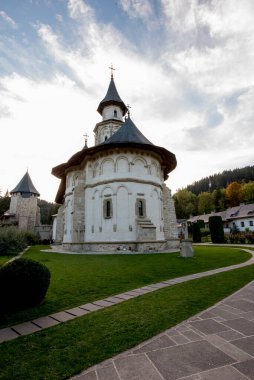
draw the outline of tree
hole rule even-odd
[[[231,183],[226,187],[226,196],[229,206],[234,207],[234,206],[238,206],[241,202],[242,198],[241,186],[242,185],[235,181]]]
[[[185,189],[181,189],[183,190],[178,190],[176,194],[174,195],[176,214],[178,219],[187,219],[191,216],[189,215],[196,213],[196,195],[191,192]]]
[[[226,198],[225,189],[215,189],[212,194],[214,207],[215,212],[218,212],[226,209]]]
[[[208,192],[203,192],[197,196],[197,203],[198,213],[199,215],[211,213],[214,209],[214,206],[212,194]]]
[[[201,241],[201,233],[199,223],[195,222],[197,223],[193,223],[193,242],[196,243],[200,243]]]
[[[0,197],[0,216],[1,216],[9,209],[10,203],[10,198],[11,200],[10,196],[6,195],[8,196],[5,195],[4,197]]]
[[[248,182],[250,183],[243,184],[241,188],[242,196],[242,200],[246,203],[250,203],[254,202],[254,182]]]
[[[215,215],[209,217],[209,227],[211,235],[212,242],[215,243],[224,243],[224,233],[223,224],[221,216],[217,216]]]

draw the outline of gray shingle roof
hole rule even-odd
[[[119,144],[124,143],[131,143],[146,144],[153,145],[140,131],[129,117],[128,117],[118,131],[112,135],[109,139],[102,143],[103,144],[111,144],[115,143]]]
[[[125,115],[127,111],[127,107],[126,106],[120,97],[116,88],[113,77],[112,75],[111,79],[107,92],[106,96],[104,98],[100,103],[97,109],[98,112],[102,115],[103,108],[108,105],[112,104],[120,106],[123,112],[123,115]]]
[[[39,196],[40,196],[39,192],[35,188],[29,175],[27,171],[21,180],[18,184],[10,193],[11,194],[21,192],[19,193],[26,194],[33,194]]]

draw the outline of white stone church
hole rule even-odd
[[[118,94],[114,81],[113,73],[106,95],[99,105],[97,110],[102,117],[102,121],[98,122],[94,128],[95,140],[95,145],[89,148],[85,145],[83,149],[72,156],[67,162],[52,168],[52,174],[61,179],[56,198],[56,202],[61,204],[55,222],[55,241],[62,244],[65,250],[80,252],[130,250],[142,252],[147,251],[160,251],[178,247],[179,243],[178,237],[174,204],[170,191],[164,182],[168,178],[168,174],[176,168],[176,159],[174,154],[162,147],[154,145],[142,134],[131,119],[128,109]]]

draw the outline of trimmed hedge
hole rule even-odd
[[[201,241],[201,232],[199,223],[195,222],[197,223],[193,223],[193,242],[196,243],[200,243]]]
[[[213,243],[224,243],[225,239],[224,237],[224,233],[223,224],[221,216],[214,215],[209,217],[209,230],[210,228],[211,238]]]
[[[50,283],[50,271],[45,265],[30,259],[19,258],[5,265],[0,268],[0,287],[1,291],[0,296],[0,305],[3,313],[12,312],[35,306],[41,303],[44,299]]]

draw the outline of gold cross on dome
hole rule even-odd
[[[111,71],[111,78],[113,78],[113,71],[115,71],[115,70],[112,64],[111,65],[109,68]]]

